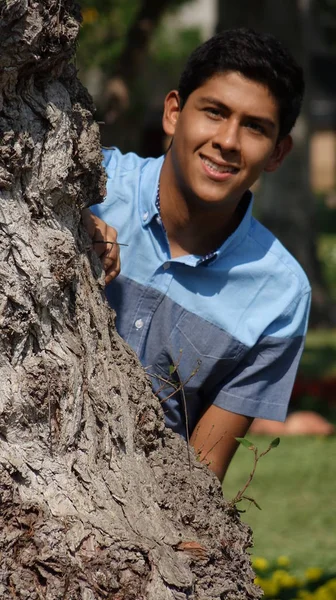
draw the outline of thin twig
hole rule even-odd
[[[93,238],[92,243],[93,244],[97,244],[101,243],[114,245],[125,246],[129,246],[129,244],[121,243],[116,241],[100,240],[94,240]]]
[[[197,361],[197,365],[185,381],[181,381],[181,379],[178,368],[181,360],[182,354],[182,350],[180,350],[179,360],[176,362],[173,361],[173,369],[171,374],[176,373],[180,384],[177,384],[171,380],[156,374],[153,374],[147,371],[147,373],[150,377],[155,378],[167,385],[175,388],[172,393],[162,400],[160,399],[161,404],[166,401],[172,396],[179,392],[181,392],[185,420],[186,434],[187,448],[189,469],[191,478],[192,478],[191,458],[190,449],[189,421],[188,417],[186,397],[185,394],[185,387],[190,380],[195,376],[199,369],[201,365],[201,360]],[[157,390],[156,395],[159,394]],[[195,491],[194,486],[193,487],[193,491]],[[163,387],[160,391],[165,388]],[[193,486],[193,480],[192,483]]]
[[[184,382],[176,383],[170,379],[167,379],[157,374],[154,374],[147,371],[147,373],[150,377],[155,378],[169,386],[174,388],[173,392],[171,392],[168,396],[163,399],[159,399],[161,403],[165,402],[173,396],[184,388],[187,384],[195,375],[199,369],[200,365],[197,366]],[[163,390],[165,386],[163,386],[156,391],[156,396]],[[173,372],[177,371],[176,365]],[[179,373],[178,376],[179,378]]]
[[[232,506],[236,504],[245,498],[251,502],[251,501],[259,508],[260,508],[254,500],[244,495],[245,492],[251,483],[254,477],[256,470],[257,465],[259,460],[269,452],[273,448],[271,443],[266,450],[262,452],[258,455],[258,448],[253,445],[249,448],[253,451],[254,455],[254,463],[253,468],[249,476],[247,481],[242,489],[243,490],[238,491],[237,495],[235,497],[230,503]]]
[[[212,425],[210,429],[206,438],[203,443],[199,449],[199,453],[201,453],[203,449],[205,444],[208,440],[214,428],[214,425]],[[196,442],[196,437],[195,440]]]
[[[188,459],[190,474],[192,477],[191,464],[190,446],[189,425],[189,421],[188,416],[186,399],[185,394],[184,387],[182,384],[181,388],[181,392],[185,416],[186,436],[187,443]],[[178,376],[179,376],[178,370],[177,372]]]
[[[257,448],[254,448],[253,453],[254,451],[254,463],[253,468],[249,476],[247,481],[244,486],[243,489],[238,492],[236,496],[231,502],[231,504],[235,504],[241,501],[242,497],[244,493],[251,483],[255,474],[256,469],[257,465],[259,459],[257,454],[258,450]]]
[[[202,462],[204,462],[209,453],[213,452],[212,451],[217,445],[224,437],[224,436],[227,432],[226,430],[223,435],[218,439],[216,441],[211,448],[210,448],[202,459]]]

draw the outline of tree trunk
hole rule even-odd
[[[142,0],[134,21],[129,29],[127,33],[125,46],[118,61],[116,74],[123,77],[126,82],[132,82],[138,75],[142,68],[148,53],[149,45],[153,34],[162,16],[171,3],[171,0]]]
[[[79,19],[78,9],[72,0],[7,0],[0,7],[0,253],[0,501],[0,595],[2,599],[90,600],[107,598],[116,600],[221,599],[243,600],[260,597],[245,549],[251,544],[249,529],[240,522],[237,511],[224,502],[219,484],[210,471],[191,456],[183,440],[164,428],[162,410],[135,355],[115,333],[112,312],[106,307],[99,264],[87,249],[88,241],[80,226],[80,208],[102,199],[104,185],[97,129],[92,119],[90,99],[77,80],[74,66],[66,64],[73,54]]]
[[[151,41],[156,28],[170,4],[172,0],[141,0],[138,10],[125,36],[125,43],[122,51],[115,64],[111,65],[111,71],[104,85],[104,89],[97,100],[104,124],[101,130],[103,145],[111,146],[111,136],[120,141],[121,146],[124,145],[124,140],[131,141],[132,146],[140,151],[140,125],[147,103],[142,98],[142,103],[138,103],[136,120],[129,110],[133,98],[140,94],[136,88],[138,79],[145,68]]]
[[[336,322],[335,308],[330,302],[321,271],[321,267],[317,255],[317,235],[315,198],[310,185],[309,146],[310,142],[309,109],[310,84],[309,79],[309,59],[310,47],[309,24],[305,20],[306,16],[300,6],[300,0],[285,0],[278,2],[271,0],[242,0],[237,3],[220,0],[219,29],[232,27],[249,26],[261,31],[270,32],[283,42],[305,68],[307,84],[306,97],[302,113],[293,132],[294,148],[279,170],[264,177],[262,181],[261,192],[258,196],[258,211],[261,221],[274,233],[305,269],[312,286],[312,302],[311,325],[324,325]]]

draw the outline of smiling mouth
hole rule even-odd
[[[227,165],[222,165],[217,163],[213,161],[207,157],[201,155],[200,157],[203,163],[210,169],[215,172],[224,174],[225,173],[235,174],[238,173],[239,169],[233,166]]]

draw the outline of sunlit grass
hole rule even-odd
[[[330,296],[333,300],[336,300],[336,235],[329,233],[327,234],[323,234],[319,236],[318,247],[318,255],[322,265],[323,274],[327,283]]]
[[[256,476],[247,493],[254,498],[261,507],[261,511],[245,501],[239,504],[239,508],[247,510],[241,517],[253,528],[255,544],[252,554],[274,560],[281,555],[288,556],[295,572],[301,572],[311,566],[318,566],[334,572],[336,560],[336,479],[335,475],[336,455],[336,438],[283,437],[279,447],[273,450],[258,464]],[[252,467],[254,453],[241,446],[229,469],[223,488],[225,497],[230,500],[244,484]],[[271,438],[248,436],[261,449],[266,448]]]

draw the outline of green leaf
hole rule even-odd
[[[254,444],[245,438],[236,437],[235,439],[242,445],[247,448],[251,450],[252,450],[255,448]]]
[[[169,374],[172,375],[175,371],[175,367],[174,365],[170,365],[169,368]]]
[[[276,448],[280,443],[280,438],[278,437],[274,439],[270,444],[270,448]]]

